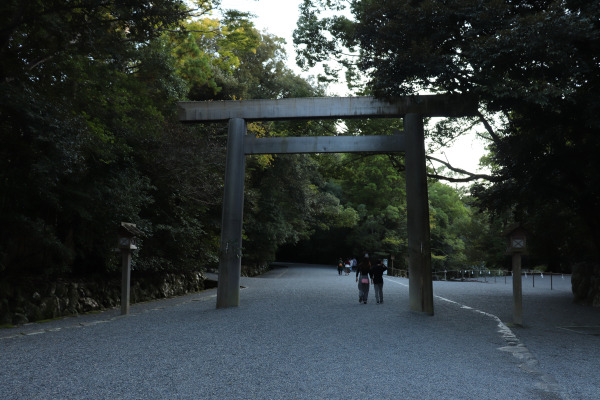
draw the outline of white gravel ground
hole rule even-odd
[[[512,327],[512,285],[501,280],[484,282],[434,282],[434,317],[408,310],[408,279],[386,277],[383,304],[376,304],[371,290],[368,304],[359,304],[354,276],[338,276],[335,267],[290,264],[256,278],[242,278],[241,306],[216,310],[216,289],[173,299],[133,305],[129,316],[120,317],[117,310],[0,330],[0,399],[430,399],[600,399],[600,383],[596,377],[600,367],[600,310],[573,304],[568,281],[555,278],[553,291],[547,282],[536,277],[535,288],[523,280],[524,327]]]

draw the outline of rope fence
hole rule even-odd
[[[499,269],[493,270],[486,269],[482,270],[472,269],[457,270],[432,271],[432,276],[434,280],[443,281],[469,281],[492,282],[496,283],[504,281],[505,284],[508,284],[508,278],[512,278],[512,271]],[[523,282],[531,280],[532,287],[535,287],[537,279],[539,285],[541,280],[550,281],[550,290],[554,290],[555,285],[557,278],[562,284],[566,280],[570,286],[571,279],[571,275],[562,273],[545,272],[537,270],[523,270],[521,274]],[[388,268],[388,276],[392,276],[408,278],[408,270],[400,269]]]

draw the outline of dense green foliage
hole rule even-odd
[[[579,259],[598,259],[600,252],[600,224],[597,206],[600,202],[600,188],[597,171],[600,166],[595,150],[600,144],[600,95],[600,4],[596,1],[564,0],[449,0],[394,0],[383,2],[371,0],[305,0],[295,38],[301,64],[312,65],[333,58],[348,69],[348,77],[365,76],[365,90],[383,98],[415,93],[425,90],[437,93],[460,93],[476,96],[480,102],[482,122],[490,142],[490,163],[493,184],[480,183],[472,189],[480,205],[498,217],[521,220],[529,226],[534,253],[541,261],[559,268]],[[441,143],[453,133],[442,129],[432,132]],[[345,9],[346,13],[323,14],[325,10]]]
[[[26,275],[49,277],[102,273],[118,269],[115,234],[121,221],[133,222],[144,232],[133,262],[137,270],[193,270],[217,264],[219,243],[227,126],[221,125],[182,125],[177,120],[177,100],[218,100],[322,96],[323,89],[294,74],[285,66],[281,39],[257,31],[244,13],[230,12],[219,19],[212,15],[216,5],[207,0],[195,1],[196,10],[188,10],[182,1],[48,1],[20,2],[9,0],[0,5],[0,224],[0,278],[3,282]],[[355,255],[364,250],[382,256],[395,254],[401,264],[406,244],[404,181],[401,156],[330,155],[248,156],[246,174],[243,263],[259,265],[272,260],[284,245],[286,254],[309,261],[330,262],[333,257]],[[441,269],[494,261],[482,248],[484,223],[450,187],[431,182],[432,229],[435,255]],[[259,136],[340,135],[336,121],[248,123],[248,131]],[[401,128],[399,121],[345,121],[346,134],[388,134],[392,128]]]
[[[166,114],[172,110],[174,100],[182,94],[183,82],[173,73],[168,50],[160,40],[161,30],[176,26],[185,13],[180,1],[165,1],[151,7],[135,2],[75,1],[26,2],[8,1],[1,5],[2,25],[0,48],[0,132],[3,145],[0,151],[0,217],[2,228],[0,239],[0,270],[8,274],[68,272],[76,264],[82,270],[103,269],[114,240],[114,228],[122,220],[131,220],[151,203],[152,181],[138,168],[133,145],[159,134]]]
[[[48,276],[105,272],[120,267],[114,251],[117,228],[121,221],[134,222],[144,233],[134,260],[135,269],[152,270],[196,269],[217,264],[225,154],[226,125],[184,126],[176,121],[176,100],[271,98],[321,95],[321,91],[295,75],[284,66],[280,39],[257,32],[244,14],[230,12],[221,20],[209,17],[214,8],[210,1],[196,1],[197,10],[187,10],[181,1],[148,2],[62,1],[24,3],[12,1],[2,3],[0,82],[0,226],[0,276],[7,278],[33,274]],[[278,245],[305,237],[326,218],[336,224],[345,217],[334,199],[314,188],[318,175],[312,158],[277,158],[264,156],[249,159],[244,262],[262,263],[273,259]],[[332,134],[333,123],[290,123],[250,124],[250,131],[259,135]]]
[[[336,226],[328,224],[317,228],[311,236],[294,246],[284,246],[279,253],[280,258],[334,264],[338,258],[359,257],[366,252],[377,258],[395,257],[394,268],[407,269],[406,184],[403,169],[403,155],[342,154],[318,156],[321,166],[321,190],[329,194],[338,201],[345,214],[352,217],[347,225]],[[430,180],[429,185],[429,197],[433,266],[434,270],[452,270],[476,267],[481,268],[503,268],[505,263],[503,239],[499,236],[500,226],[490,226],[487,214],[477,212],[469,197],[449,186]],[[345,121],[345,134],[385,134],[402,128],[401,120],[377,120]]]

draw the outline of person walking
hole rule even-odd
[[[343,266],[343,260],[341,256],[338,260],[337,271],[338,269],[338,275],[342,276]]]
[[[351,261],[348,259],[346,259],[344,269],[345,275],[349,275],[350,274],[351,266]]]
[[[360,262],[357,267],[356,276],[356,282],[358,282],[359,298],[359,303],[367,304],[368,295],[369,291],[370,280],[370,276],[372,276],[371,267],[368,254],[365,254],[364,258]]]
[[[383,280],[383,274],[387,269],[387,267],[383,265],[382,260],[378,260],[376,265],[372,267],[371,271],[372,275],[372,280],[374,288],[376,303],[378,304],[383,303],[383,294],[382,290],[384,281]]]

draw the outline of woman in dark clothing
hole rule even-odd
[[[356,282],[358,282],[359,296],[359,303],[364,302],[366,305],[369,291],[370,279],[370,275],[372,278],[371,265],[367,254],[358,265],[356,273]]]

